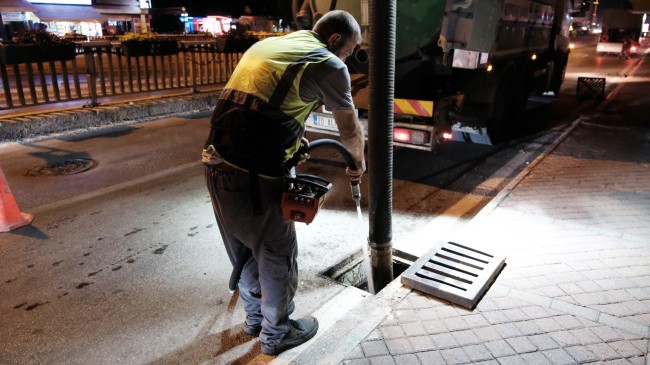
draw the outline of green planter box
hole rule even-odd
[[[65,44],[48,46],[42,46],[42,50],[44,54],[44,61],[68,61],[73,60],[76,56],[76,46],[73,42],[69,44]]]
[[[244,53],[251,46],[259,40],[256,38],[252,38],[248,37],[244,38],[232,37],[225,37],[217,40],[217,44],[220,52],[225,53]]]
[[[121,49],[123,54],[128,57],[136,57],[150,55],[152,54],[152,43],[148,41],[125,41],[121,43]]]
[[[81,34],[66,34],[65,36],[64,34],[64,39],[74,42],[77,41],[87,41],[88,39],[89,38],[85,35]]]
[[[31,44],[12,43],[0,45],[0,63],[7,65],[12,65],[26,63],[31,63],[51,61],[68,61],[74,59],[76,55],[76,44],[59,44],[46,46]]]
[[[153,53],[159,55],[171,55],[178,54],[180,49],[177,40],[159,40],[152,42]]]
[[[45,55],[41,47],[35,44],[29,44],[12,43],[8,44],[0,44],[0,62],[5,65],[13,65],[31,62],[40,62],[44,61]]]

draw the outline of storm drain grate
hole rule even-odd
[[[605,90],[606,78],[579,77],[577,83],[576,96],[579,98],[591,98],[600,100],[604,99],[605,94]]]
[[[425,293],[448,301],[470,309],[474,308],[487,289],[496,278],[501,269],[505,264],[505,256],[492,254],[464,245],[452,242],[443,242],[420,258],[408,269],[402,275],[401,282],[405,285]]]
[[[91,159],[86,159],[81,158],[77,159],[72,159],[62,162],[43,167],[39,167],[33,168],[28,171],[27,175],[31,176],[46,175],[70,175],[80,173],[88,170],[92,168],[96,165],[95,161]]]

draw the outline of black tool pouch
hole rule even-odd
[[[294,133],[283,128],[281,124],[269,117],[256,111],[235,107],[226,112],[212,123],[215,134],[214,145],[221,157],[230,162],[240,167],[251,170],[257,170],[260,174],[270,176],[284,176],[284,161],[285,151],[297,140]]]
[[[220,156],[227,161],[237,166],[248,170],[250,175],[250,183],[255,214],[261,213],[261,199],[259,187],[259,175],[275,177],[285,176],[287,172],[284,162],[285,151],[296,141],[296,133],[284,127],[279,114],[271,116],[257,111],[234,106],[213,121],[212,136],[214,146]]]

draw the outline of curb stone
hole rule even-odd
[[[141,119],[142,121],[165,117],[185,112],[210,110],[216,103],[219,92],[208,92],[204,93],[186,96],[149,100],[102,105],[92,108],[83,108],[32,114],[0,119],[0,142],[7,141],[14,141],[37,136],[63,132],[92,127],[102,126]]]

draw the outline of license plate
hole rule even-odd
[[[322,115],[316,114],[312,114],[310,119],[309,117],[307,125],[317,128],[332,130],[338,130],[336,123],[333,117]]]

